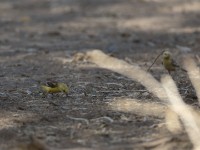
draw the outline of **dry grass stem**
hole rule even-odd
[[[195,88],[199,103],[200,103],[200,72],[199,68],[191,57],[187,57],[184,62],[184,65],[188,72],[189,77],[192,83],[192,84],[194,87]]]
[[[167,94],[169,98],[169,100],[172,106],[172,108],[180,117],[190,138],[195,148],[196,149],[200,148],[200,142],[199,144],[200,138],[200,129],[196,120],[191,111],[191,108],[183,102],[175,84],[171,77],[167,75],[168,76],[163,77],[162,80],[162,84],[165,89]]]
[[[122,111],[125,112],[129,112],[137,114],[143,116],[154,116],[159,118],[163,118],[165,114],[165,110],[168,108],[164,105],[152,103],[145,103],[140,100],[135,99],[119,98],[120,99],[115,99],[112,103],[111,101],[110,107],[114,110]]]
[[[139,82],[147,88],[150,92],[154,93],[157,97],[166,102],[167,98],[167,96],[163,88],[157,80],[150,74],[140,68],[141,67],[131,65],[124,61],[107,55],[101,51],[99,50],[95,50],[87,52],[87,57],[89,60],[90,61],[98,65],[99,67],[111,70],[118,73],[123,75],[136,81]]]

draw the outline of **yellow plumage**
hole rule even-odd
[[[51,87],[52,86],[47,85],[43,85],[41,86],[43,91],[45,91],[45,92],[53,94],[54,93],[60,93],[58,92],[68,93],[69,91],[69,89],[67,85],[63,83],[56,83],[55,85]]]
[[[179,68],[184,71],[187,71],[183,69],[178,65],[177,65],[173,59],[172,60],[171,53],[167,51],[166,50],[163,54],[163,61],[162,62],[165,68],[169,73],[169,75],[171,71],[175,71],[177,69],[175,68]]]
[[[166,70],[168,70],[168,72],[173,71],[175,71],[175,65],[173,65],[173,61],[171,57],[171,54],[170,53],[166,51],[166,52],[163,53],[163,64]]]

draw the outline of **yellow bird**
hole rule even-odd
[[[180,66],[176,64],[176,62],[172,59],[171,54],[169,51],[165,51],[163,54],[163,59],[162,63],[165,68],[168,72],[170,75],[171,71],[175,71],[177,67],[178,68],[179,68],[183,71],[187,72],[187,71],[180,67]]]
[[[47,93],[51,93],[50,94],[62,92],[67,94],[69,91],[69,89],[67,85],[63,83],[56,82],[50,81],[48,81],[46,85],[43,85],[41,86],[43,91]]]

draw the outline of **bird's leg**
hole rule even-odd
[[[46,93],[42,93],[42,97],[45,98],[49,97],[48,96],[48,94]]]

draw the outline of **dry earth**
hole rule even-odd
[[[171,134],[166,127],[163,113],[151,113],[147,114],[148,106],[163,105],[161,101],[150,93],[139,83],[114,72],[99,68],[94,64],[82,61],[72,63],[73,55],[78,52],[84,52],[94,49],[100,49],[106,53],[135,65],[139,65],[142,69],[147,69],[152,63],[155,58],[163,49],[168,48],[181,65],[181,54],[188,52],[198,57],[200,45],[200,1],[194,0],[81,0],[0,0],[0,79],[0,149],[4,150],[16,148],[21,149],[19,145],[29,143],[31,135],[36,138],[50,149],[106,149],[110,150],[121,149],[132,149],[141,150],[145,149],[188,150],[193,148],[185,132],[177,135]],[[185,102],[198,107],[197,98],[186,73],[177,70],[173,75]],[[68,97],[62,94],[44,95],[39,86],[49,78],[66,83],[71,87]],[[136,103],[132,109],[137,111],[130,112],[126,110],[109,107],[113,102],[126,100],[131,99]],[[151,73],[156,79],[160,80],[161,75],[166,74],[159,59],[152,68]]]

